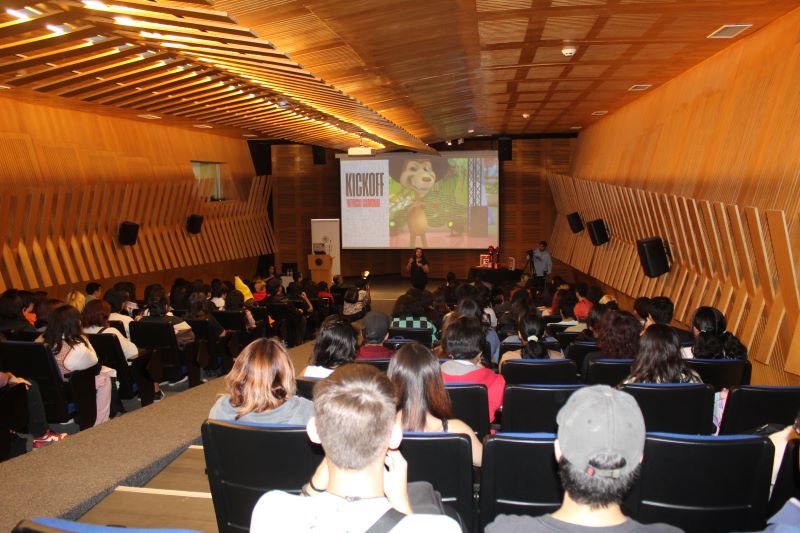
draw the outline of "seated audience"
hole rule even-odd
[[[492,299],[491,297],[492,291],[488,288],[484,286],[480,286],[477,291],[476,300],[483,312],[483,319],[490,328],[497,328],[497,317],[492,306]]]
[[[81,315],[77,309],[69,305],[64,305],[55,310],[50,317],[48,327],[44,334],[38,340],[46,343],[54,355],[63,380],[67,382],[68,374],[74,371],[86,370],[100,364],[99,360],[92,346],[83,334],[81,327]],[[111,378],[116,377],[116,371],[103,366],[95,377],[97,412],[95,426],[109,420],[112,388]]]
[[[574,310],[578,300],[574,293],[570,291],[564,291],[559,298],[559,313],[561,317],[560,321],[552,323],[553,326],[563,326],[567,328],[577,326],[581,326],[578,321],[575,315]]]
[[[358,320],[364,316],[371,308],[370,286],[366,279],[361,278],[355,281],[355,287],[349,289],[345,292],[343,310],[342,314],[347,318],[352,321]]]
[[[595,333],[597,337],[598,351],[589,353],[584,360],[582,374],[585,375],[588,369],[589,362],[598,359],[634,359],[639,352],[639,348],[641,333],[641,326],[636,318],[632,314],[621,311],[607,311],[604,315],[598,329]]]
[[[266,290],[267,286],[267,282],[263,279],[259,279],[254,282],[253,298],[256,302],[260,302],[265,299],[268,295]]]
[[[598,303],[605,305],[612,305],[616,306],[617,309],[618,307],[618,303],[616,299],[613,295],[608,294],[604,294],[600,299]]]
[[[225,301],[225,311],[235,311],[244,313],[245,323],[248,330],[253,330],[256,326],[256,322],[250,310],[244,307],[245,302],[243,293],[238,290],[233,290],[229,292]]]
[[[287,298],[297,307],[307,315],[313,312],[314,308],[302,286],[301,274],[297,273],[294,278],[301,280],[290,283],[286,290]]]
[[[661,324],[669,326],[673,319],[674,311],[674,304],[669,298],[661,296],[662,297],[655,297],[651,299],[648,308],[648,317],[644,325],[645,329],[654,324]],[[682,329],[673,327],[678,335],[681,342],[689,343],[694,341],[691,334],[687,331]]]
[[[333,302],[333,294],[329,290],[328,283],[324,281],[320,281],[317,285],[317,298],[329,298]]]
[[[392,313],[392,317],[391,328],[401,328],[430,329],[434,340],[438,337],[438,330],[433,322],[427,317],[425,308],[423,306],[421,298],[415,297],[408,294],[403,294],[396,301]]]
[[[586,323],[586,327],[575,337],[575,341],[596,341],[598,328],[600,327],[601,321],[604,315],[608,310],[607,306],[603,304],[594,304],[589,312]]]
[[[96,299],[101,299],[101,284],[94,282],[90,282],[85,286],[86,294],[86,303]]]
[[[461,420],[452,418],[452,410],[450,400],[441,375],[438,358],[426,347],[418,343],[411,343],[401,347],[391,360],[388,370],[388,375],[397,391],[398,403],[402,416],[403,432],[440,432],[461,433],[469,436],[472,443],[473,465],[480,467],[482,455],[482,446],[473,429]]]
[[[187,279],[179,278],[175,280],[169,292],[169,303],[171,308],[182,312],[186,310],[188,306],[188,298],[190,294],[191,286],[190,282]]]
[[[35,309],[36,321],[35,323],[36,331],[40,332],[44,332],[47,326],[49,315],[57,308],[64,305],[64,301],[52,298],[45,298],[37,302]]]
[[[33,299],[24,296],[24,291],[10,289],[5,291],[0,299],[0,332],[18,332],[35,333],[35,317],[32,323],[30,319],[34,309]]]
[[[352,362],[356,359],[358,344],[358,334],[349,321],[340,315],[330,315],[322,323],[317,334],[313,351],[311,364],[304,369],[301,376],[315,378],[324,378],[328,376],[338,367],[344,364]]]
[[[209,418],[218,420],[264,424],[306,424],[313,414],[313,403],[309,400],[295,395],[296,391],[294,367],[288,354],[279,339],[271,338],[262,338],[252,342],[241,351],[232,369],[225,378],[227,393],[221,396],[210,410]]]
[[[190,326],[181,318],[175,317],[169,309],[163,289],[158,289],[149,292],[151,295],[142,314],[141,321],[159,322],[171,324],[175,333],[178,346],[182,347],[195,341],[195,336]]]
[[[306,316],[298,308],[291,304],[286,294],[280,278],[275,278],[270,280],[267,286],[267,291],[270,295],[261,303],[265,305],[274,305],[281,306],[285,312],[287,321],[287,335],[291,346],[301,344],[306,337],[306,331],[308,323]],[[279,317],[272,317],[277,320]]]
[[[588,286],[584,283],[578,283],[575,287],[575,293],[577,300],[577,302],[574,307],[572,316],[579,320],[586,320],[588,316],[588,313],[593,304],[587,297],[588,295]]]
[[[27,423],[27,430],[33,438],[33,449],[37,449],[52,443],[60,441],[68,437],[67,433],[59,433],[51,431],[46,421],[46,416],[44,405],[38,385],[35,381],[29,381],[26,379],[18,377],[11,373],[0,371],[0,390],[7,386],[12,386],[17,385],[25,387],[27,408],[28,412]],[[7,459],[4,457],[0,457],[0,461]]]
[[[545,325],[543,321],[534,311],[521,318],[518,327],[518,335],[521,342],[521,349],[510,351],[504,353],[500,362],[500,368],[507,360],[518,359],[559,359],[564,357],[562,353],[554,350],[547,349],[542,342],[545,338]]]
[[[486,533],[512,533],[553,531],[602,533],[647,532],[672,533],[681,530],[666,524],[641,524],[625,516],[620,505],[638,477],[643,456],[645,440],[645,426],[641,411],[633,397],[624,392],[614,390],[607,386],[598,385],[581,389],[572,394],[557,415],[558,432],[554,447],[559,473],[564,493],[562,506],[554,513],[535,517],[530,516],[500,515],[485,528]]]
[[[103,299],[109,304],[110,308],[109,320],[117,321],[122,323],[124,328],[126,337],[130,338],[129,326],[133,319],[132,317],[124,313],[124,306],[126,299],[125,293],[116,289],[112,289],[105,293]]]
[[[560,300],[566,293],[571,292],[567,289],[563,289],[559,288],[555,292],[552,298],[551,304],[549,306],[540,308],[543,317],[552,316],[557,316],[560,312]]]
[[[210,307],[214,305],[206,297],[204,293],[196,292],[189,296],[188,305],[188,310],[186,318],[196,320],[204,320],[208,321],[210,330],[213,337],[222,337],[227,334],[224,328],[210,311]]]
[[[81,320],[84,333],[89,334],[110,334],[116,336],[118,341],[127,361],[134,359],[139,355],[139,351],[136,345],[115,328],[109,326],[110,308],[109,304],[103,300],[95,299],[87,303],[82,314]]]
[[[441,365],[443,381],[452,383],[459,382],[480,383],[486,385],[488,392],[488,398],[490,422],[494,420],[495,414],[502,404],[502,400],[505,384],[505,379],[488,368],[483,367],[481,363],[483,355],[482,351],[485,344],[485,336],[483,327],[477,319],[461,316],[457,316],[448,322],[443,331],[442,340],[442,349],[445,356],[451,359]]]
[[[362,331],[363,343],[358,352],[357,359],[380,359],[392,357],[396,353],[392,350],[383,346],[383,342],[387,340],[389,336],[388,333],[391,319],[387,314],[377,311],[371,311],[365,315],[362,321]]]
[[[651,299],[648,297],[640,297],[635,299],[633,306],[635,315],[640,321],[644,328],[644,326],[646,321],[650,313],[650,303]]]
[[[459,301],[455,311],[451,314],[455,316],[463,316],[476,319],[482,324],[486,344],[486,348],[483,351],[485,356],[489,357],[493,363],[499,362],[500,340],[495,330],[489,326],[489,317],[485,314],[484,310],[476,300],[469,298],[464,298]]]
[[[65,303],[74,307],[80,312],[82,312],[86,303],[86,299],[84,295],[79,291],[73,290],[68,293],[65,299]]]
[[[212,282],[211,292],[212,296],[210,301],[216,308],[216,310],[223,310],[225,307],[225,301],[227,297],[229,289],[227,285],[219,280],[214,280],[220,282],[216,284]]]
[[[711,307],[699,307],[695,312],[692,318],[692,333],[696,342],[691,346],[682,348],[682,354],[684,358],[727,359],[747,359],[747,349],[736,336],[727,330],[727,323],[725,317],[718,309]]]
[[[692,370],[681,356],[679,337],[673,328],[662,324],[654,324],[647,328],[641,336],[639,352],[632,365],[630,374],[622,383],[702,383],[701,378]]]
[[[398,448],[402,440],[402,429],[397,416],[394,389],[385,374],[368,365],[346,365],[314,386],[314,415],[307,427],[311,441],[322,444],[326,459],[302,491],[307,497],[272,490],[260,498],[253,511],[250,528],[255,533],[271,531],[436,531],[440,533],[460,533],[460,526],[449,517],[413,513],[408,494],[407,466]]]

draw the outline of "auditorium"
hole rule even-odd
[[[800,530],[800,0],[1,0],[0,9],[0,474],[0,531],[105,533],[111,528],[220,533],[289,531],[364,532],[680,531],[705,532]]]

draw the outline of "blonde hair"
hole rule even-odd
[[[85,306],[86,300],[85,296],[79,291],[71,291],[67,294],[65,303],[74,307],[80,312],[82,312]]]
[[[265,281],[263,279],[259,279],[254,282],[254,287],[256,291],[262,292],[266,290],[267,285]]]
[[[236,418],[237,419],[251,412],[259,413],[277,408],[293,396],[296,391],[294,367],[286,350],[278,338],[256,339],[243,349],[226,379],[230,402],[233,407],[238,408]]]

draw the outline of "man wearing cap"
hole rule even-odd
[[[582,388],[572,394],[557,416],[558,434],[554,447],[562,485],[565,492],[561,508],[554,513],[538,517],[501,515],[485,529],[486,533],[545,532],[549,531],[630,533],[641,532],[672,533],[681,530],[665,524],[641,524],[625,516],[621,511],[620,504],[638,475],[643,454],[645,435],[645,425],[640,409],[632,396],[604,385]]]
[[[358,352],[357,359],[383,359],[393,357],[394,351],[383,346],[383,342],[388,338],[388,333],[391,321],[391,318],[385,313],[377,311],[372,311],[367,313],[362,321],[362,329],[363,343]]]

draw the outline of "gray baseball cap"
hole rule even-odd
[[[618,478],[634,470],[642,458],[645,439],[645,423],[640,409],[633,396],[605,385],[598,385],[580,389],[573,393],[557,416],[559,446],[564,457],[579,470],[589,476]],[[618,455],[624,459],[625,464],[618,468],[604,469],[590,464],[591,460],[601,454]]]

